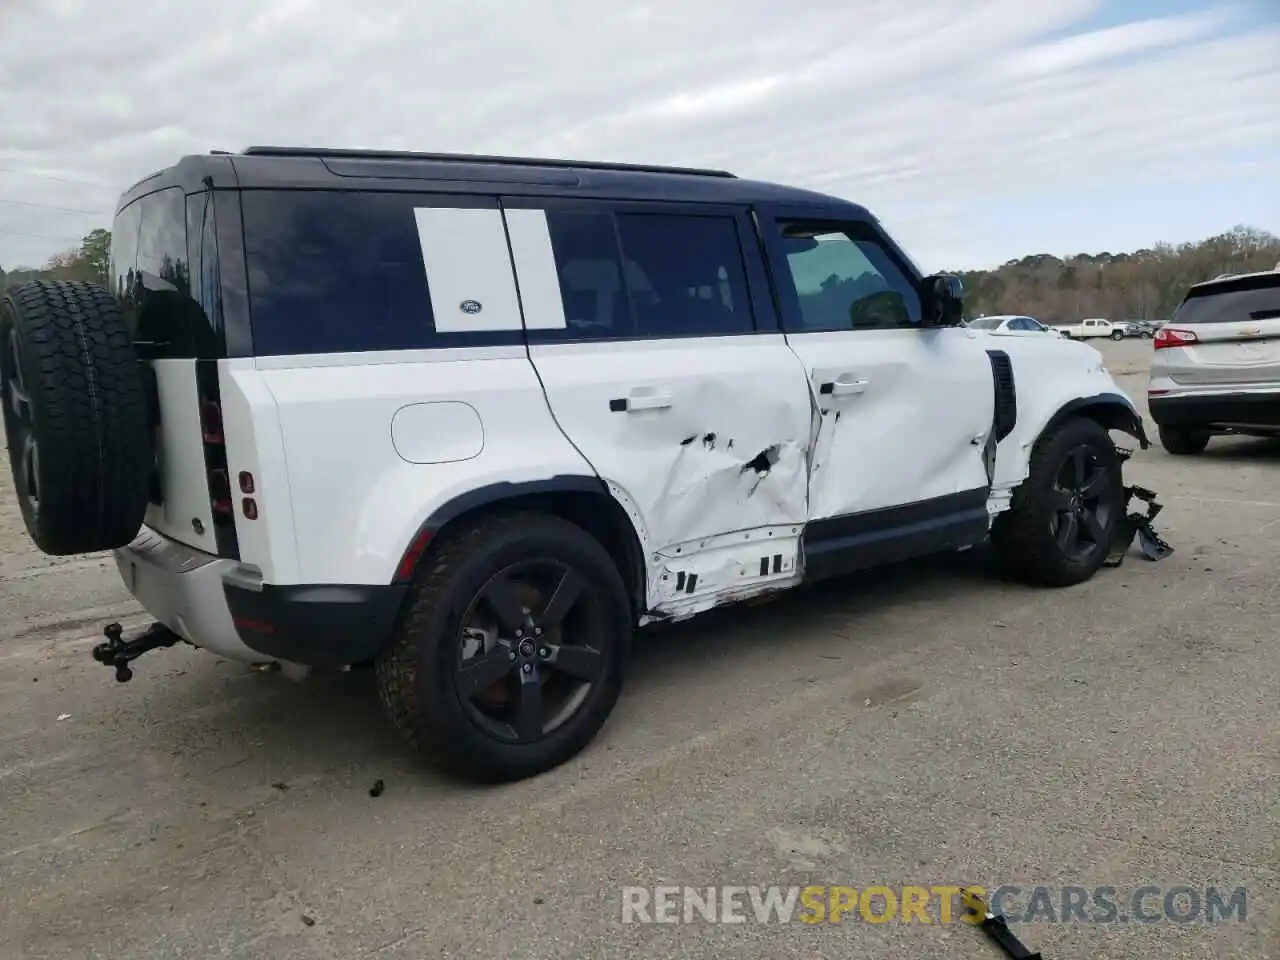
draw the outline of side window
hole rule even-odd
[[[787,323],[792,332],[807,332],[918,328],[923,314],[918,290],[880,243],[855,226],[844,227],[793,222],[782,225],[781,244],[796,298],[795,318]]]
[[[415,195],[352,192],[244,190],[242,204],[254,349],[259,356],[424,348],[435,341],[436,336],[421,243],[415,218]]]
[[[137,316],[134,336],[153,353],[184,356],[192,355],[191,331],[193,317],[188,263],[185,194],[177,187],[152,193],[138,201],[141,213],[135,281]]]
[[[727,217],[644,214],[618,214],[618,231],[625,257],[627,284],[637,331],[643,337],[709,336],[751,333],[754,328],[736,222]]]
[[[612,215],[608,213],[590,213],[549,211],[547,217],[568,331],[575,338],[609,339],[631,337],[635,331],[622,274],[622,260]]]
[[[596,339],[731,335],[750,333],[755,330],[736,222],[730,217],[643,213],[568,212],[552,210],[547,215],[568,329],[572,337]]]
[[[137,315],[136,274],[139,235],[142,215],[142,201],[135,201],[117,214],[112,225],[112,236],[110,252],[110,272],[114,294],[119,305],[127,328],[132,331],[136,330]]]
[[[1010,329],[1016,331],[1035,331],[1037,328],[1033,321],[1025,317],[1017,317],[1009,322]]]

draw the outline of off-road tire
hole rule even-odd
[[[424,758],[463,778],[484,782],[509,782],[534,776],[557,767],[583,750],[603,727],[618,699],[629,659],[633,627],[630,599],[623,581],[607,551],[583,528],[555,516],[521,511],[482,518],[454,532],[446,532],[417,570],[391,643],[375,663],[376,688],[389,722]],[[613,632],[605,675],[575,716],[544,739],[530,744],[504,743],[488,736],[467,715],[453,682],[463,617],[474,596],[494,573],[513,563],[534,558],[552,558],[571,564],[605,605]]]
[[[1192,456],[1200,454],[1205,450],[1211,437],[1211,433],[1207,428],[1188,426],[1158,426],[1158,433],[1161,444],[1169,454],[1179,456]]]
[[[110,292],[94,283],[43,280],[20,284],[8,289],[0,303],[0,381],[10,465],[26,528],[39,550],[51,555],[74,555],[114,549],[128,544],[141,528],[148,502],[154,458],[143,371],[128,331]],[[29,416],[20,417],[13,405],[10,386],[16,366],[29,401]],[[37,468],[28,471],[24,451],[28,437],[34,437]],[[37,497],[32,500],[27,472],[34,474]]]
[[[1091,418],[1073,417],[1062,422],[1040,438],[1033,451],[1026,480],[1014,491],[1010,509],[997,517],[991,536],[992,552],[1001,571],[1011,579],[1037,586],[1062,587],[1074,585],[1090,579],[1105,561],[1123,510],[1122,462],[1107,430]],[[1113,498],[1104,544],[1093,550],[1082,562],[1069,557],[1059,548],[1050,531],[1052,512],[1048,499],[1051,486],[1068,453],[1083,443],[1088,444],[1111,474],[1111,486],[1108,495]]]

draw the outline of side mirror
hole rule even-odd
[[[951,275],[931,275],[923,280],[921,286],[921,296],[923,315],[923,325],[929,327],[938,327],[959,326],[963,321],[963,284],[959,277]]]

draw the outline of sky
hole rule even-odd
[[[1280,234],[1280,0],[795,0],[637,0],[612,4],[593,0],[192,0],[166,8],[139,0],[0,0],[0,268],[40,264],[94,227],[107,226],[122,190],[186,154],[269,144],[470,152],[708,166],[834,194],[868,206],[925,271],[983,268],[1030,253],[1111,252],[1200,239],[1245,224]]]

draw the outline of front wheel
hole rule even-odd
[[[1028,478],[1015,490],[1010,510],[998,517],[992,531],[992,547],[1000,567],[1013,578],[1037,585],[1063,587],[1089,580],[1106,560],[1123,512],[1123,481],[1120,457],[1106,429],[1092,419],[1074,418],[1063,423],[1039,440],[1031,459]]]
[[[412,586],[395,638],[376,666],[379,695],[391,723],[430,759],[470,779],[494,782],[519,780],[553,769],[583,750],[605,723],[619,696],[631,641],[632,625],[630,598],[608,552],[582,528],[552,515],[521,513],[486,518],[446,537],[424,564]]]
[[[1117,330],[1110,333],[1110,338],[1114,341],[1119,341],[1124,339],[1124,332]]]

